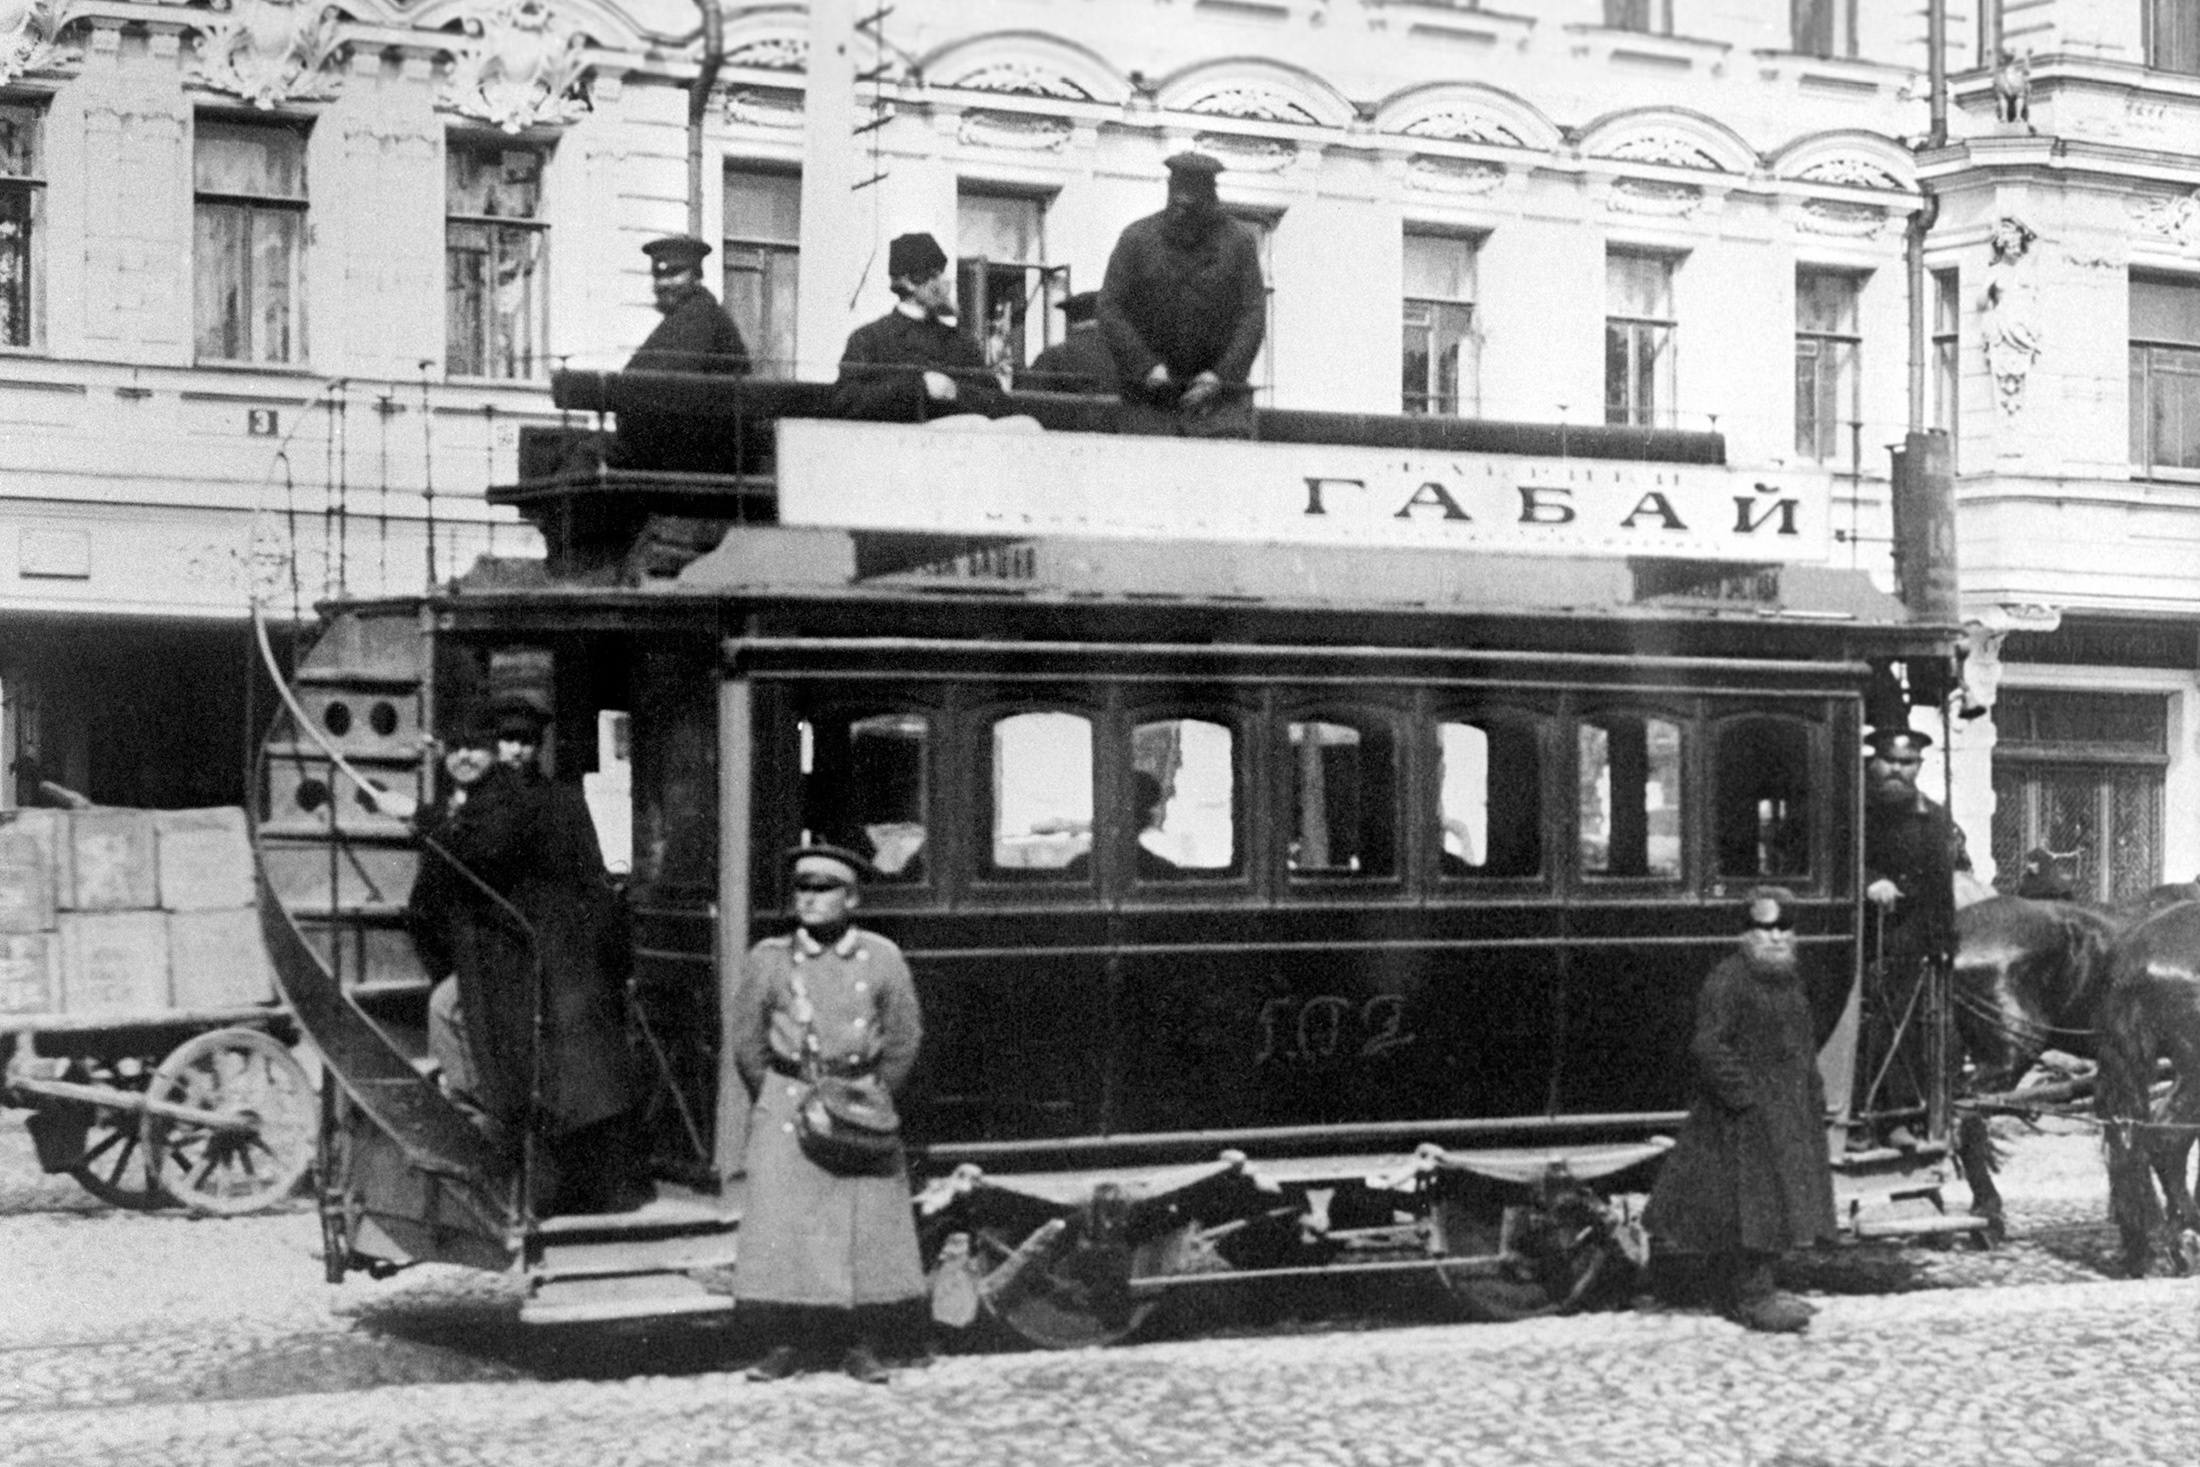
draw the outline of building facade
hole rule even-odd
[[[1260,235],[1272,306],[1255,386],[1272,406],[1716,428],[1740,467],[1820,466],[1834,479],[1835,559],[1888,575],[1887,449],[1908,427],[1909,340],[1904,238],[1924,177],[1940,199],[1927,250],[1926,414],[1956,436],[1971,703],[1951,753],[1956,808],[1982,861],[2090,841],[2100,893],[2200,869],[2194,723],[2200,620],[2200,396],[2200,306],[2192,131],[2200,128],[2200,48],[2180,0],[1950,0],[1950,143],[1928,153],[1927,6],[1798,0],[991,0],[750,4],[726,0],[723,64],[700,107],[700,205],[712,273],[764,373],[827,379],[850,328],[887,310],[885,241],[924,229],[954,258],[962,310],[995,359],[1020,366],[1062,332],[1056,301],[1097,285],[1120,228],[1160,206],[1166,155],[1196,146],[1224,162],[1223,201]],[[557,366],[618,367],[654,322],[642,241],[689,227],[689,116],[701,45],[690,0],[361,0],[346,5],[0,2],[0,667],[11,761],[105,800],[171,804],[239,798],[248,696],[242,614],[255,585],[285,617],[331,590],[408,592],[485,554],[531,554],[533,533],[481,499],[511,475],[518,427],[556,420],[547,378]]]

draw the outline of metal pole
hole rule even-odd
[[[695,0],[702,18],[703,53],[698,74],[690,85],[687,128],[687,234],[699,238],[703,235],[702,193],[703,171],[703,122],[708,111],[710,94],[723,61],[723,23],[719,0]]]

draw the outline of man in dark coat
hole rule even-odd
[[[1093,394],[1115,393],[1119,387],[1117,373],[1098,321],[1099,292],[1087,291],[1070,295],[1059,303],[1067,328],[1064,339],[1043,351],[1027,371],[1018,374],[1017,387],[1046,392]]]
[[[545,1144],[538,1152],[546,1184],[536,1190],[551,1212],[628,1211],[649,1199],[645,1152],[637,1142],[634,1112],[638,1097],[623,1021],[626,942],[616,895],[609,887],[591,818],[579,790],[547,780],[534,761],[548,712],[531,698],[514,695],[492,705],[494,759],[456,753],[446,763],[455,787],[448,801],[423,815],[419,828],[428,838],[407,908],[408,928],[430,976],[455,974],[475,1093],[492,1133],[515,1154],[529,1124]],[[542,1014],[542,1054],[534,1054],[538,984]]]
[[[1169,157],[1168,201],[1163,211],[1135,221],[1123,231],[1110,257],[1099,304],[1099,317],[1125,402],[1146,410],[1125,418],[1132,430],[1215,436],[1250,433],[1252,425],[1248,377],[1265,334],[1266,292],[1255,235],[1223,211],[1215,189],[1220,163],[1193,151]]]
[[[867,862],[846,849],[818,844],[788,851],[797,930],[756,944],[747,955],[724,1028],[741,1076],[755,1096],[744,1159],[749,1184],[733,1283],[734,1297],[777,1344],[748,1372],[753,1380],[779,1380],[801,1368],[807,1354],[828,1343],[844,1343],[843,1368],[861,1382],[883,1383],[888,1377],[876,1350],[896,1314],[906,1314],[927,1295],[917,1244],[906,1165],[899,1157],[877,1174],[854,1176],[829,1172],[807,1157],[795,1133],[794,1115],[804,1089],[804,1057],[813,1047],[819,1069],[853,1077],[869,1076],[890,1096],[906,1083],[922,1041],[922,1018],[908,966],[894,943],[851,923]]]
[[[1740,950],[1717,964],[1698,994],[1693,1044],[1694,1096],[1679,1142],[1663,1164],[1643,1219],[1646,1227],[1661,1244],[1708,1255],[1725,1310],[1747,1329],[1796,1333],[1808,1326],[1810,1307],[1776,1288],[1774,1270],[1780,1254],[1834,1236],[1836,1223],[1825,1134],[1825,1108],[1809,1005],[1798,970],[1792,893],[1781,887],[1753,889]]]
[[[712,246],[692,236],[680,235],[653,239],[642,247],[649,258],[656,304],[663,317],[627,364],[626,370],[742,376],[750,370],[749,358],[740,333],[715,296],[702,284],[702,263]],[[622,412],[617,423],[618,462],[627,467],[699,472],[713,472],[727,456],[716,429],[682,415]]]
[[[998,418],[1012,409],[976,344],[959,329],[945,253],[929,233],[912,233],[896,237],[889,246],[888,276],[898,303],[892,312],[851,332],[844,350],[833,398],[836,410],[844,417],[895,422],[922,422],[969,413]]]
[[[1888,964],[1908,978],[1926,956],[1953,954],[1955,942],[1953,872],[1971,870],[1961,834],[1942,807],[1918,790],[1917,779],[1929,737],[1899,725],[1873,730],[1868,741],[1865,842],[1866,897],[1881,913]]]

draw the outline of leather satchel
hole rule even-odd
[[[797,1017],[803,1026],[803,1088],[797,1093],[794,1126],[799,1147],[814,1164],[835,1175],[860,1176],[891,1174],[900,1165],[900,1121],[890,1093],[876,1074],[839,1075],[826,1069],[814,1025],[814,1012],[799,971],[793,975]]]

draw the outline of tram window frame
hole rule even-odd
[[[1693,709],[1666,703],[1623,701],[1576,705],[1567,721],[1568,816],[1565,848],[1575,887],[1583,891],[1613,892],[1686,890],[1700,861],[1695,851],[1700,796],[1692,792],[1705,783],[1696,767],[1702,736],[1699,719]],[[1679,736],[1675,764],[1679,782],[1677,794],[1676,869],[1670,873],[1656,871],[1616,873],[1589,869],[1583,853],[1584,828],[1579,793],[1582,784],[1581,731],[1606,719],[1630,719],[1669,722]]]
[[[1218,892],[1251,890],[1262,859],[1254,846],[1262,828],[1256,821],[1256,792],[1265,787],[1256,777],[1260,731],[1259,710],[1238,702],[1218,703],[1210,696],[1200,698],[1150,697],[1124,703],[1102,774],[1104,809],[1113,812],[1105,836],[1114,864],[1113,889],[1136,894],[1142,901],[1192,893],[1209,900]],[[1135,767],[1134,735],[1139,728],[1163,722],[1201,722],[1225,728],[1231,736],[1231,863],[1225,867],[1186,867],[1181,874],[1164,878],[1139,876],[1134,847],[1143,828],[1143,813],[1128,810]]]
[[[941,887],[945,859],[941,823],[952,804],[941,796],[942,763],[940,750],[949,725],[944,708],[935,703],[899,697],[826,702],[790,709],[790,765],[793,776],[792,821],[797,836],[842,845],[872,860],[877,875],[866,882],[866,895],[934,891]],[[803,766],[802,727],[829,723],[852,730],[857,724],[885,718],[919,719],[923,726],[918,757],[920,786],[916,796],[922,841],[909,857],[919,865],[913,878],[887,872],[877,862],[877,850],[864,848],[874,841],[867,830],[855,841],[847,830],[812,827],[806,782],[812,776]]]
[[[995,894],[1027,893],[1055,898],[1089,898],[1097,892],[1100,858],[1092,854],[1105,838],[1099,827],[1102,818],[1108,721],[1103,698],[1066,691],[1034,692],[1019,696],[990,697],[969,706],[957,720],[958,740],[966,749],[965,767],[969,781],[963,826],[970,846],[967,867],[969,887]],[[1092,844],[1086,852],[1057,867],[1009,868],[995,864],[994,730],[1001,721],[1017,716],[1054,713],[1085,719],[1090,747]]]
[[[1817,891],[1826,885],[1832,827],[1833,797],[1838,778],[1829,754],[1833,744],[1822,719],[1795,709],[1773,707],[1725,713],[1702,721],[1701,740],[1709,799],[1699,803],[1704,812],[1705,867],[1711,895],[1728,895],[1768,881],[1802,891]],[[1793,872],[1756,873],[1729,871],[1724,864],[1723,827],[1727,795],[1737,773],[1734,762],[1723,757],[1726,740],[1735,729],[1756,722],[1788,727],[1802,734],[1804,791],[1802,796],[1803,840],[1803,869]]]
[[[1409,755],[1412,708],[1364,695],[1347,702],[1330,697],[1282,701],[1271,724],[1273,839],[1278,867],[1290,891],[1342,886],[1361,893],[1388,887],[1403,889],[1410,862],[1408,794],[1411,778]],[[1336,866],[1300,868],[1293,864],[1292,845],[1301,836],[1297,763],[1299,754],[1289,734],[1293,724],[1318,723],[1353,729],[1364,740],[1378,726],[1389,743],[1389,858],[1386,869],[1355,870]]]
[[[1429,853],[1426,860],[1439,889],[1509,887],[1541,890],[1549,887],[1554,871],[1553,854],[1564,846],[1554,835],[1550,799],[1560,771],[1572,768],[1557,748],[1561,724],[1549,711],[1506,704],[1442,703],[1432,706],[1427,713],[1424,758],[1428,772],[1419,793]],[[1537,760],[1535,810],[1536,863],[1530,872],[1488,873],[1477,867],[1459,873],[1445,869],[1442,791],[1443,765],[1442,728],[1452,724],[1483,728],[1501,724],[1524,731]]]

